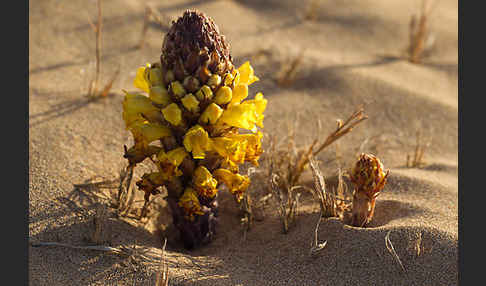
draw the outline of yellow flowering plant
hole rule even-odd
[[[157,172],[143,175],[137,185],[145,194],[146,201],[163,186],[169,191],[167,199],[173,215],[174,224],[180,232],[181,238],[186,248],[193,248],[210,241],[214,235],[217,211],[218,188],[223,184],[234,195],[237,202],[241,201],[244,193],[250,184],[248,176],[239,174],[239,165],[248,162],[257,165],[262,151],[262,132],[257,129],[263,127],[263,120],[267,102],[262,93],[257,93],[253,99],[249,99],[249,85],[259,80],[249,62],[245,62],[238,68],[234,67],[228,44],[211,18],[197,11],[188,10],[178,20],[173,22],[163,42],[160,62],[146,65],[137,69],[134,85],[141,93],[126,93],[123,103],[123,119],[135,142],[134,146],[125,150],[125,157],[133,167],[147,158],[151,159],[157,167]],[[239,134],[240,129],[249,130],[244,134]]]

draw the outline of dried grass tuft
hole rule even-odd
[[[409,27],[409,45],[407,50],[408,56],[409,61],[413,63],[421,63],[423,58],[428,55],[431,51],[434,45],[434,38],[430,31],[429,23],[431,13],[436,6],[434,5],[438,2],[433,2],[427,8],[427,0],[423,0],[421,5],[420,16],[412,15],[410,20]]]
[[[306,9],[304,16],[304,19],[310,21],[315,21],[317,18],[318,14],[317,14],[319,6],[321,5],[320,0],[311,0],[307,6]]]
[[[389,237],[391,232],[391,230],[386,234],[385,239],[385,244],[387,249],[392,256],[395,260],[400,266],[403,272],[405,272],[405,269],[399,257],[396,252],[392,243]]]
[[[284,234],[288,232],[290,226],[295,219],[301,193],[297,190],[309,191],[315,195],[317,191],[318,200],[322,210],[324,217],[339,216],[338,209],[346,209],[343,205],[345,202],[344,198],[339,198],[341,201],[337,203],[338,197],[336,193],[333,194],[326,192],[324,179],[314,164],[312,167],[316,184],[316,191],[299,185],[299,179],[309,163],[312,157],[316,155],[346,134],[352,131],[355,126],[367,119],[363,109],[359,107],[346,121],[338,120],[338,124],[337,129],[333,132],[320,144],[317,138],[308,146],[304,148],[298,148],[295,143],[295,138],[294,129],[289,126],[287,139],[287,148],[280,149],[276,150],[276,145],[280,145],[275,142],[275,137],[271,137],[269,146],[266,157],[268,166],[269,191],[277,201],[278,205],[278,212],[282,222]],[[345,192],[343,183],[333,192]]]
[[[426,143],[423,142],[422,133],[420,129],[416,131],[416,143],[414,149],[413,157],[409,154],[407,154],[406,166],[409,168],[418,168],[422,167],[427,164],[426,163],[423,158],[426,148],[430,146],[430,142],[426,142]]]

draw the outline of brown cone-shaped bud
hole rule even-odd
[[[197,72],[202,65],[206,64],[211,72],[222,75],[233,70],[233,66],[229,48],[224,36],[220,34],[219,29],[211,18],[201,12],[192,10],[187,10],[177,21],[173,21],[172,26],[165,37],[162,47],[161,61],[162,65],[169,69],[173,69],[177,80],[183,80],[186,75],[194,75],[198,77]],[[201,82],[205,83],[204,79],[198,78]]]

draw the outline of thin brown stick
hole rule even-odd
[[[157,277],[155,285],[158,286],[168,286],[169,279],[168,270],[168,266],[165,259],[165,250],[167,242],[167,238],[165,238],[164,243],[163,245],[160,259],[159,270],[157,273]]]
[[[402,263],[393,246],[389,237],[391,231],[388,231],[388,232],[385,237],[385,244],[388,250],[392,256],[397,262],[400,266],[403,272],[405,272],[405,269]]]
[[[315,156],[327,147],[343,136],[347,134],[352,131],[354,127],[368,118],[368,116],[364,115],[364,109],[361,107],[350,116],[344,123],[340,119],[338,122],[337,129],[329,135],[323,143],[318,147],[316,151],[312,151],[313,144],[309,149],[312,153],[306,153],[300,160],[295,171],[295,175],[293,176],[291,185],[295,185],[300,177],[303,171],[305,166],[309,161],[311,154]]]
[[[97,20],[95,32],[96,32],[96,71],[94,85],[92,92],[90,95],[95,95],[96,93],[97,95],[100,78],[101,70],[101,52],[102,46],[101,48],[102,34],[102,15],[101,0],[97,0],[98,16],[98,20]]]

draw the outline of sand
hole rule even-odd
[[[273,202],[245,235],[240,224],[237,207],[227,194],[221,194],[221,221],[216,239],[209,245],[194,251],[186,251],[169,235],[166,253],[171,285],[458,285],[458,10],[457,1],[440,1],[432,14],[430,26],[435,38],[435,49],[423,64],[413,64],[401,57],[407,45],[410,16],[420,7],[420,1],[369,1],[365,0],[321,1],[315,21],[303,21],[303,15],[309,1],[147,1],[165,16],[176,18],[189,8],[197,8],[213,18],[230,43],[235,65],[250,60],[261,80],[250,87],[250,93],[262,91],[268,99],[264,132],[284,139],[288,122],[295,123],[297,143],[302,146],[317,138],[324,139],[335,127],[335,119],[345,119],[362,103],[369,118],[318,156],[323,176],[331,182],[339,168],[348,169],[359,152],[369,152],[378,156],[390,172],[389,181],[377,202],[375,218],[367,229],[352,227],[334,218],[321,221],[318,234],[319,242],[328,242],[315,258],[308,255],[319,213],[317,203],[305,194],[289,234],[284,234]],[[159,58],[164,31],[154,24],[149,27],[145,48],[137,49],[144,19],[144,6],[135,0],[103,1],[103,42],[102,81],[106,82],[120,64],[121,71],[109,97],[93,102],[86,101],[87,84],[94,74],[95,36],[87,18],[96,16],[96,1],[46,1],[29,1],[29,242],[65,242],[72,245],[87,245],[86,238],[92,231],[96,207],[105,201],[75,190],[74,184],[116,179],[126,162],[122,157],[124,144],[131,145],[131,135],[125,130],[121,115],[122,89],[135,90],[132,83],[136,68]],[[29,285],[154,285],[157,263],[98,251],[55,247],[29,247]],[[151,227],[116,218],[109,207],[110,216],[103,221],[104,244],[114,246],[133,246],[159,257],[162,247],[161,238]],[[305,48],[294,84],[287,87],[278,86],[275,79],[282,60],[295,58]],[[424,155],[426,165],[420,168],[406,168],[406,156],[413,153],[418,128],[430,144]],[[388,233],[403,269],[386,248],[385,237]],[[250,190],[256,199],[267,192],[262,184],[253,184]],[[307,172],[302,183],[312,185],[311,175]],[[112,194],[117,190],[99,189],[99,194]]]

